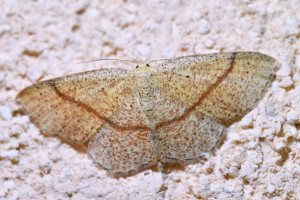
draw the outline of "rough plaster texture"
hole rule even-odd
[[[94,1],[84,0],[75,1],[12,0],[0,2],[0,27],[0,199],[300,199],[300,72],[300,2],[296,0],[287,1],[273,0],[260,1],[250,0],[235,1],[179,0],[170,1],[156,0],[147,1],[115,0]],[[43,134],[31,123],[28,117],[19,111],[19,107],[15,102],[15,96],[23,88],[37,81],[91,69],[116,66],[113,62],[100,62],[85,64],[76,64],[84,60],[99,58],[126,58],[144,61],[153,59],[225,51],[238,51],[258,51],[275,57],[282,63],[282,67],[277,73],[277,78],[257,107],[240,121],[229,127],[224,141],[213,155],[199,163],[182,167],[168,168],[162,172],[159,167],[145,171],[131,177],[115,179],[108,176],[105,171],[93,164],[86,151],[86,145],[73,144],[56,137]],[[119,67],[126,64],[118,62]]]

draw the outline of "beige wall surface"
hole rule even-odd
[[[176,0],[172,1],[156,0],[105,0],[101,1],[89,0],[57,1],[29,0],[11,0],[0,3],[0,190],[0,199],[279,199],[300,199],[300,42],[300,1],[260,0],[218,0],[214,1],[202,0]],[[260,52],[274,57],[282,64],[272,85],[257,106],[241,120],[227,128],[226,137],[216,152],[200,162],[180,167],[156,167],[128,177],[114,178],[107,175],[106,171],[97,166],[88,155],[86,144],[80,145],[41,132],[20,109],[15,100],[16,95],[25,87],[39,81],[78,72],[106,67],[136,67],[124,62],[110,62],[106,61],[78,64],[83,61],[101,58],[115,58],[136,60],[140,62],[188,55],[231,51],[251,51]]]

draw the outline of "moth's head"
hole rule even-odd
[[[139,71],[145,71],[150,69],[150,65],[147,63],[143,64],[139,64],[136,66],[136,70]]]

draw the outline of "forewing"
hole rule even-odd
[[[130,73],[122,69],[101,69],[99,70],[91,71],[75,74],[38,83],[26,88],[18,94],[17,99],[24,107],[34,123],[42,130],[74,141],[83,142],[87,141],[91,136],[97,132],[104,123],[110,120],[115,112],[123,102],[123,98],[122,93],[126,90],[126,86]]]
[[[195,110],[204,115],[223,123],[230,123],[235,119],[244,115],[253,108],[261,97],[271,81],[280,64],[273,58],[264,54],[247,52],[236,52],[234,53],[223,53],[191,56],[176,58],[162,63],[154,68],[152,77],[156,90],[161,90],[170,99],[178,104],[182,105],[186,111],[191,110]],[[174,114],[175,118],[168,118],[156,116],[157,123],[174,119],[182,114],[178,112],[178,115]],[[160,108],[155,108],[154,112]]]

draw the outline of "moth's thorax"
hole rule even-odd
[[[137,88],[139,95],[141,103],[145,111],[146,111],[150,121],[152,121],[153,113],[153,112],[154,92],[153,87],[151,75],[151,70],[149,70],[149,66],[145,66],[144,65],[145,69],[141,71],[137,71],[135,75],[136,82]],[[146,69],[147,67],[148,69],[148,70]]]

